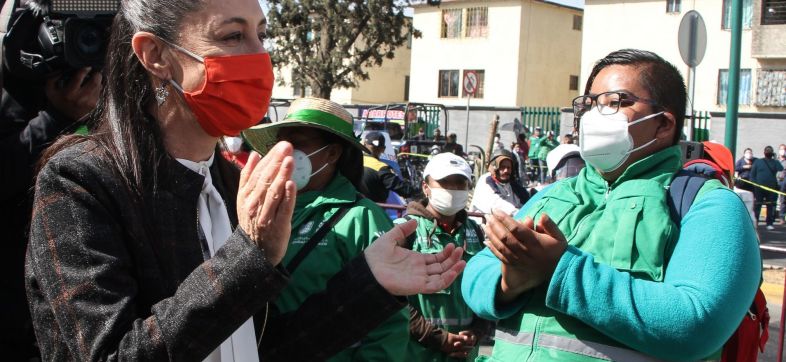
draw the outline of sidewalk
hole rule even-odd
[[[769,339],[765,349],[765,353],[760,355],[759,361],[776,361],[779,335],[779,327],[784,288],[783,281],[784,275],[780,273],[786,274],[786,254],[782,254],[769,251],[762,251],[762,260],[765,270],[765,280],[761,287],[767,299],[770,316],[769,333]],[[757,228],[762,246],[763,245],[786,248],[786,225],[775,225],[775,229],[771,231],[767,230],[762,222]]]

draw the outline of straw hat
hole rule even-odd
[[[359,142],[359,138],[355,136],[353,129],[353,116],[339,104],[325,99],[307,97],[294,100],[291,104],[284,119],[279,122],[258,125],[248,129],[242,133],[246,141],[258,152],[264,156],[275,144],[278,130],[285,127],[310,127],[323,130],[339,136],[350,145],[361,151],[365,148]]]

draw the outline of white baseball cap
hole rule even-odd
[[[470,180],[472,179],[472,172],[468,163],[462,158],[452,153],[441,153],[434,156],[425,167],[423,175],[424,179],[429,176],[436,180],[441,180],[451,175],[461,175]]]

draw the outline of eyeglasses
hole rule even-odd
[[[621,107],[628,107],[637,102],[648,104],[655,107],[662,108],[656,101],[650,99],[640,98],[627,92],[619,91],[613,91],[611,92],[606,92],[595,95],[585,95],[574,98],[572,102],[574,116],[580,118],[586,112],[591,110],[594,103],[598,108],[600,113],[604,115],[611,115],[617,113]]]

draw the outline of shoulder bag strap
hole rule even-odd
[[[350,209],[356,205],[357,201],[350,204],[343,206],[324,223],[299,251],[286,267],[290,274],[292,274],[302,262],[325,236],[330,230]]]

